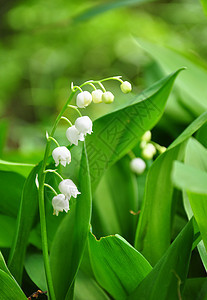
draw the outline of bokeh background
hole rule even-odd
[[[207,66],[205,60],[207,49],[207,21],[200,0],[178,0],[140,1],[136,0],[120,1],[93,1],[83,0],[69,1],[29,0],[13,1],[3,0],[0,6],[0,29],[1,33],[0,50],[0,157],[6,160],[36,163],[40,160],[45,142],[45,131],[49,129],[61,107],[69,95],[71,82],[78,84],[90,79],[99,79],[113,75],[122,75],[125,80],[129,80],[133,85],[133,93],[136,94],[178,67],[185,66],[185,60],[177,62],[173,55],[177,53],[200,68],[206,70]],[[180,84],[178,78],[178,83],[174,89],[163,117],[153,134],[154,138],[159,142],[167,146],[181,131],[190,122],[206,108],[201,105],[196,109],[196,103],[188,90]],[[121,94],[118,83],[114,83],[106,86],[114,92],[116,99],[113,105],[91,105],[87,113],[94,119],[118,107],[128,100],[126,95]],[[64,131],[60,125],[58,134],[61,139],[65,140]],[[157,45],[170,52],[165,55],[157,49]],[[150,42],[146,48],[143,43]],[[207,91],[199,91],[205,95]],[[194,85],[193,80],[189,85]],[[192,71],[188,69],[185,73]]]

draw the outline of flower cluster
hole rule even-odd
[[[94,89],[91,93],[87,91],[83,91],[82,90],[79,86],[78,89],[82,91],[78,94],[76,100],[76,105],[80,108],[84,108],[88,106],[92,102],[96,104],[104,102],[104,103],[109,104],[113,102],[114,100],[114,96],[112,92],[106,90],[101,82],[102,81],[88,81],[87,84],[91,85]],[[122,81],[119,76],[117,77],[112,77],[112,79],[117,80],[121,82],[120,88],[123,93],[127,93],[131,92],[132,88],[131,84],[127,81]],[[96,83],[100,85],[101,89],[97,89],[94,84],[95,83]],[[78,87],[73,87],[73,89],[77,88]]]
[[[111,92],[106,90],[102,82],[109,80],[116,80],[121,83],[120,88],[123,93],[127,93],[131,92],[132,88],[131,84],[127,81],[123,81],[119,76],[114,76],[116,77],[111,77],[98,81],[91,80],[86,82],[79,86],[71,86],[72,93],[66,105],[65,105],[58,118],[55,126],[57,125],[60,119],[66,120],[70,125],[66,131],[66,137],[71,145],[76,145],[77,147],[79,141],[84,141],[87,134],[91,134],[93,125],[91,119],[87,116],[82,116],[78,108],[84,108],[91,104],[91,102],[96,103],[101,103],[103,102],[108,104],[114,102],[114,96]],[[52,204],[54,211],[54,215],[58,216],[59,212],[65,211],[67,213],[69,210],[69,202],[72,197],[76,198],[80,193],[74,183],[71,179],[63,179],[60,174],[55,171],[57,170],[45,170],[45,172],[52,172],[59,176],[61,180],[58,187],[60,192],[59,195],[49,184],[45,183],[43,184],[51,189],[55,194],[52,200]],[[68,148],[64,146],[60,146],[53,136],[46,135],[47,139],[53,140],[57,146],[52,152],[52,156],[55,162],[55,168],[60,164],[65,167],[71,162],[71,154]],[[62,115],[67,107],[70,107],[76,110],[80,116],[75,121],[73,125],[72,122]],[[76,101],[77,106],[73,106],[68,104],[77,90],[81,91],[77,94]],[[82,88],[87,85],[93,88],[92,92],[87,91],[83,91]],[[54,133],[56,127],[54,128],[53,133]],[[96,87],[97,84],[99,88]]]
[[[76,198],[80,193],[75,185],[72,180],[68,179],[62,179],[59,185],[59,189],[61,193],[56,195],[52,200],[52,205],[54,210],[54,214],[58,217],[59,212],[63,212],[63,210],[68,213],[69,207],[69,201],[71,197]],[[86,135],[92,133],[92,123],[91,119],[87,116],[81,116],[76,119],[75,124],[69,127],[66,132],[66,136],[70,143],[73,144],[78,145],[78,141],[84,141]],[[64,167],[71,162],[71,154],[69,150],[64,146],[58,146],[52,151],[52,156],[55,162],[56,168],[60,164],[64,166]],[[54,173],[58,173],[55,170]],[[58,145],[57,141],[56,142]]]
[[[146,131],[143,136],[142,136],[140,145],[141,149],[141,156],[146,160],[152,160],[157,151],[158,150],[160,154],[166,151],[166,148],[154,142],[151,142],[151,131]],[[133,172],[139,175],[143,173],[144,172],[146,168],[146,164],[144,160],[142,158],[136,157],[137,158],[133,158],[130,162],[130,167]]]

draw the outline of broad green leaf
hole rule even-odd
[[[11,247],[12,242],[15,230],[16,223],[16,219],[12,218],[12,217],[0,214],[0,229],[1,227],[0,234],[0,247],[7,248]]]
[[[0,195],[0,213],[13,217],[17,218],[16,217],[18,213],[21,196],[22,190],[24,185],[25,179],[23,176],[17,173],[4,171],[0,171],[0,180],[1,184]]]
[[[207,108],[207,89],[206,85],[207,77],[207,69],[203,67],[199,64],[193,61],[193,57],[190,59],[184,55],[177,52],[176,50],[154,44],[140,39],[136,39],[137,43],[146,51],[157,61],[158,61],[164,71],[168,73],[178,68],[187,67],[187,71],[182,73],[177,82],[177,86],[184,91],[185,95],[182,99],[184,105],[195,115],[199,115],[204,112]]]
[[[75,287],[74,296],[75,300],[83,300],[87,299],[94,300],[108,300],[110,299],[100,286],[97,283],[94,278],[88,276],[88,273],[87,275],[81,270],[80,269],[77,275],[75,283]]]
[[[0,160],[0,170],[5,171],[9,171],[18,173],[24,176],[27,176],[34,166],[33,164],[27,164],[21,163],[9,162],[4,160]]]
[[[11,278],[8,274],[1,270],[0,271],[0,296],[2,300],[9,300],[13,299],[18,300],[25,300],[27,299],[25,295],[21,289],[15,281],[15,280]]]
[[[204,243],[206,250],[207,248],[207,223],[206,219],[207,209],[207,184],[206,186],[207,178],[207,172],[202,171],[192,166],[177,162],[175,162],[173,171],[172,176],[175,186],[182,189],[186,191],[189,199],[192,210],[200,230]]]
[[[112,295],[114,299],[125,299],[146,276],[150,272],[152,268],[145,258],[123,238],[119,235],[104,237],[99,240],[96,240],[95,236],[89,233],[89,250],[91,263],[93,271],[97,281],[106,291]]]
[[[51,260],[51,268],[55,291],[57,299],[70,299],[70,295],[73,285],[74,279],[78,270],[85,246],[89,229],[91,214],[91,192],[89,170],[87,156],[84,143],[84,148],[81,161],[79,176],[79,181],[78,188],[81,193],[73,202],[70,210],[58,228],[51,247],[50,262]]]
[[[173,168],[172,177],[174,183],[177,188],[184,189],[184,190],[199,194],[203,194],[207,195],[207,184],[206,186],[207,178],[207,173],[189,165],[176,161]]]
[[[22,277],[23,268],[24,260],[25,255],[30,231],[34,221],[34,218],[37,212],[38,203],[37,196],[37,188],[35,183],[36,175],[39,171],[40,165],[38,165],[32,170],[25,182],[22,194],[17,223],[15,237],[11,248],[8,265],[11,272],[18,282],[21,283]]]
[[[44,291],[48,290],[47,289],[47,286],[45,273],[43,257],[41,254],[37,253],[28,253],[25,262],[25,268],[27,273],[32,281],[36,284],[38,288]]]
[[[140,139],[144,132],[152,128],[158,121],[161,117],[168,97],[173,85],[175,79],[182,69],[178,70],[155,84],[151,87],[134,98],[127,106],[106,115],[96,120],[93,125],[93,134],[86,139],[87,150],[89,161],[90,171],[92,186],[92,190],[95,190],[99,181],[105,170],[126,154],[129,150],[133,148]]]
[[[207,171],[207,151],[199,142],[192,138],[191,138],[188,143],[186,148],[185,159],[185,163],[200,169],[200,170]],[[207,271],[207,254],[203,241],[200,241],[200,242],[197,247],[204,266]],[[183,193],[183,198],[184,206],[189,220],[193,215],[193,212],[186,192],[184,190]],[[202,141],[204,137],[204,134],[203,129],[206,127],[205,124],[198,130],[198,132],[195,137],[200,137],[201,139],[201,132],[203,132],[203,136]]]
[[[12,277],[12,276],[7,266],[3,256],[1,252],[0,253],[0,269],[6,273],[11,277]]]
[[[149,274],[134,291],[127,299],[134,300],[132,299],[163,300],[170,300],[181,299],[181,292],[184,286],[185,281],[187,276],[189,263],[191,255],[191,250],[194,236],[193,231],[193,224],[192,219],[185,227],[177,237],[167,251]]]
[[[183,132],[169,147],[166,152],[159,156],[152,165],[148,173],[146,183],[143,206],[142,206],[138,225],[136,234],[135,245],[136,249],[140,251],[153,265],[157,262],[169,247],[171,239],[171,229],[175,204],[173,200],[173,184],[171,178],[171,173],[174,160],[182,160],[184,156],[185,147],[187,139],[201,127],[207,120],[207,113],[205,112],[187,127]]]
[[[74,18],[74,22],[77,23],[75,22],[85,21],[100,14],[110,10],[115,9],[126,6],[130,6],[144,3],[156,1],[154,0],[114,0],[112,1],[108,1],[107,3],[103,2],[103,3],[90,8],[84,12]]]
[[[106,172],[101,181],[97,189],[93,199],[93,204],[92,225],[94,234],[98,237],[104,236],[117,233],[124,237],[129,241],[133,243],[134,239],[135,230],[137,219],[137,217],[131,214],[130,211],[136,212],[138,209],[138,200],[137,193],[138,195],[136,177],[131,171],[129,167],[130,161],[128,157],[125,157],[114,165]]]

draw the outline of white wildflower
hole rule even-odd
[[[66,198],[64,194],[58,194],[57,196],[53,197],[52,201],[52,205],[54,210],[54,215],[58,216],[59,212],[63,212],[63,210],[67,213],[69,210],[69,202]]]
[[[142,153],[143,158],[148,159],[146,160],[152,159],[156,152],[156,149],[154,145],[150,143],[149,143],[143,148]]]
[[[92,123],[91,119],[87,116],[83,116],[78,118],[77,118],[75,122],[75,126],[79,133],[82,134],[86,135],[87,134],[91,134],[92,132]]]
[[[65,196],[68,200],[72,197],[77,198],[77,195],[80,194],[81,194],[78,190],[76,186],[73,182],[72,180],[68,179],[64,179],[64,180],[60,182],[59,187],[60,192],[65,195]]]
[[[109,104],[113,102],[114,100],[114,95],[109,91],[105,92],[104,92],[102,96],[102,99],[104,103]]]
[[[151,130],[150,132],[149,130],[145,132],[141,139],[142,141],[149,142],[151,139]]]
[[[95,90],[92,92],[92,101],[95,103],[101,103],[102,101],[102,99],[103,91],[99,89]]]
[[[66,132],[66,136],[69,141],[71,144],[75,144],[76,146],[78,145],[78,141],[84,141],[84,135],[83,133],[79,133],[78,129],[77,129],[74,124],[73,126],[69,127]]]
[[[130,165],[131,170],[137,174],[139,174],[139,175],[143,173],[146,168],[146,164],[144,160],[140,158],[135,158],[131,160]]]
[[[126,81],[122,82],[122,84],[120,86],[121,89],[123,93],[127,93],[131,92],[132,88],[131,84],[127,81]]]
[[[53,150],[52,155],[53,158],[55,162],[55,163],[56,168],[59,164],[59,163],[65,167],[65,166],[71,162],[71,154],[69,150],[64,146],[60,146],[62,147],[58,147]]]
[[[92,101],[92,95],[89,93],[91,92],[85,91],[82,92],[77,95],[76,101],[76,105],[80,108],[83,108],[89,105]]]

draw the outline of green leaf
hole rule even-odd
[[[206,184],[207,180],[207,172],[202,171],[191,166],[187,165],[177,162],[175,162],[173,171],[172,176],[174,184],[178,187],[186,191],[190,202],[191,207],[199,228],[206,250],[207,248],[207,223],[206,219],[207,209],[207,188]]]
[[[112,295],[114,299],[125,299],[146,276],[152,269],[150,265],[144,257],[124,239],[118,235],[105,237],[98,240],[90,233],[89,236],[89,250],[91,263],[94,274],[98,282],[106,291]]]
[[[137,217],[131,214],[130,211],[134,211],[134,212],[138,210],[138,200],[137,193],[138,195],[136,177],[131,171],[129,167],[130,161],[128,157],[124,157],[124,158],[111,167],[105,174],[101,180],[93,199],[93,204],[92,225],[94,234],[98,237],[104,236],[117,233],[125,238],[129,241],[133,243],[135,231],[136,227]]]
[[[95,190],[99,181],[105,170],[126,154],[129,150],[133,148],[140,139],[144,132],[152,128],[158,122],[162,115],[169,94],[173,85],[175,79],[182,69],[179,70],[166,77],[133,99],[127,106],[106,115],[96,120],[93,125],[93,129],[94,133],[86,138],[87,151],[89,159],[90,172],[92,185],[92,190]]]
[[[206,186],[207,178],[207,173],[196,168],[177,161],[175,161],[172,173],[172,178],[174,183],[177,188],[184,189],[184,190],[199,194],[203,194],[207,195],[207,184]]]
[[[33,164],[27,164],[21,163],[9,162],[4,160],[0,160],[0,170],[7,171],[15,172],[20,174],[24,176],[28,176],[29,172],[31,171],[34,166]]]
[[[8,129],[8,121],[4,119],[3,118],[0,122],[0,157],[2,156],[3,150],[6,142],[6,138]]]
[[[100,14],[110,10],[115,9],[126,6],[130,6],[143,3],[152,2],[156,0],[119,0],[117,1],[110,1],[106,3],[103,2],[103,3],[90,8],[84,12],[74,18],[74,22],[76,23],[77,22],[85,21]]]
[[[11,272],[18,282],[21,283],[22,277],[23,268],[24,260],[25,255],[30,231],[34,221],[34,218],[37,212],[38,203],[37,196],[37,188],[35,183],[36,175],[39,171],[40,165],[38,165],[32,170],[25,182],[22,194],[17,223],[16,230],[15,238],[10,252],[9,261],[8,265]]]
[[[170,300],[181,299],[181,292],[184,286],[188,270],[189,263],[191,255],[191,250],[194,236],[193,231],[193,224],[192,219],[185,227],[174,241],[167,251],[164,255],[145,279],[141,283],[130,296],[130,297],[126,299],[134,300],[132,299],[163,300]]]
[[[88,273],[87,275],[81,270],[79,270],[75,283],[75,289],[74,293],[75,297],[74,296],[75,300],[83,300],[87,299],[94,300],[108,300],[110,299],[100,286],[97,283],[94,279],[94,278],[88,276]]]
[[[207,300],[207,278],[205,277],[201,278],[190,278],[186,280],[186,283],[184,288],[183,295],[182,299],[185,300]]]
[[[3,256],[0,250],[0,269],[9,275],[9,276],[13,278],[7,266]]]
[[[184,158],[185,147],[187,139],[201,127],[207,120],[207,113],[205,112],[187,127],[183,132],[170,146],[165,153],[164,153],[157,158],[149,170],[147,177],[143,204],[141,210],[139,221],[136,234],[135,245],[136,249],[140,251],[153,265],[157,262],[169,247],[171,239],[171,229],[175,205],[175,201],[173,199],[173,184],[171,178],[172,167],[174,160],[180,160]]]
[[[1,184],[0,195],[0,212],[3,214],[16,218],[19,208],[22,190],[24,185],[25,179],[23,176],[13,172],[0,171],[0,180]]]
[[[207,108],[207,91],[206,86],[207,76],[207,72],[206,68],[197,63],[193,61],[193,57],[189,58],[177,52],[176,50],[154,44],[140,39],[136,39],[137,43],[146,51],[157,61],[158,61],[164,71],[168,73],[178,68],[187,67],[187,70],[181,75],[177,81],[177,86],[186,94],[182,99],[183,105],[195,115],[197,116],[204,112]]]
[[[0,236],[0,247],[8,248],[11,247],[12,242],[14,234],[16,223],[16,219],[15,219],[11,217],[0,214],[0,229],[1,227]]]
[[[88,161],[84,143],[84,146],[80,168],[78,189],[81,193],[76,200],[74,200],[71,206],[71,209],[58,228],[51,248],[50,260],[51,262],[51,268],[55,291],[57,299],[70,299],[70,294],[72,290],[74,279],[78,270],[85,246],[89,229],[91,214],[91,191]]]
[[[0,271],[0,295],[2,300],[9,300],[13,299],[18,300],[25,300],[27,299],[25,295],[18,285],[8,274],[1,270]]]
[[[30,278],[37,286],[39,288],[44,291],[47,290],[47,286],[45,273],[43,257],[41,254],[37,253],[28,253],[28,254],[25,261],[25,267],[26,271]]]

